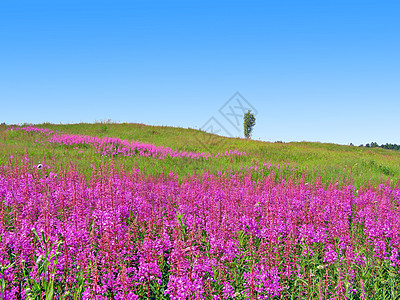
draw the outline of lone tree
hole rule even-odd
[[[248,112],[244,114],[244,135],[246,138],[250,138],[251,134],[252,131],[256,120],[254,115],[249,109]]]

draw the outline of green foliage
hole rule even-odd
[[[400,149],[400,145],[396,144],[394,144],[388,143],[379,145],[379,144],[375,142],[371,142],[370,144],[368,143],[364,146],[363,144],[359,145],[359,147],[374,148],[380,148],[384,149],[393,150],[399,151]]]
[[[11,130],[7,130],[6,133],[7,138],[13,139],[16,138],[20,137],[22,134],[22,132],[20,131]]]
[[[25,290],[28,300],[39,300],[43,299],[47,300],[58,299],[64,299],[69,295],[69,291],[64,291],[63,288],[57,293],[56,292],[57,287],[55,287],[56,266],[57,265],[59,252],[62,242],[50,242],[48,238],[46,238],[43,229],[39,237],[35,229],[31,229],[33,234],[35,242],[39,243],[44,252],[42,255],[38,256],[34,264],[37,268],[37,277],[30,277],[30,271],[33,267],[32,265],[25,262],[23,262],[22,267],[23,275],[26,283]],[[55,299],[56,294],[58,295]]]
[[[255,125],[255,117],[253,113],[252,114],[250,110],[248,110],[248,112],[244,114],[244,135],[246,138],[250,138],[253,128]]]
[[[107,131],[107,125],[102,125],[99,131],[101,133],[106,133]]]
[[[1,275],[0,282],[0,293],[1,299],[4,299],[4,297],[6,286],[6,282],[4,276],[5,271],[14,265],[14,263],[12,263],[5,266],[0,265],[0,277]],[[1,238],[0,240],[1,242]]]

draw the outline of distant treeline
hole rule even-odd
[[[385,144],[379,145],[379,144],[375,142],[370,142],[372,143],[368,143],[365,145],[362,144],[358,146],[360,147],[373,148],[380,148],[392,150],[395,150],[399,151],[400,149],[400,145],[387,143]]]

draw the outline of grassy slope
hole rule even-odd
[[[264,162],[279,164],[289,163],[291,168],[296,168],[299,173],[306,169],[308,174],[314,179],[318,172],[324,181],[329,181],[345,175],[351,175],[356,185],[367,183],[369,179],[377,183],[390,177],[397,180],[400,174],[400,152],[376,148],[370,149],[339,145],[307,142],[285,143],[272,143],[214,136],[197,130],[160,126],[151,126],[140,124],[109,124],[98,123],[94,124],[79,124],[65,125],[43,124],[34,126],[48,128],[66,133],[99,136],[118,137],[122,139],[136,140],[157,145],[163,145],[183,151],[205,152],[216,153],[235,149],[246,152],[249,156],[238,158],[221,158],[205,161],[193,161],[189,159],[172,159],[158,160],[140,157],[131,157],[124,160],[125,166],[132,167],[135,163],[153,173],[160,173],[164,167],[166,171],[174,170],[181,175],[197,170],[212,169],[213,171],[260,165]],[[53,145],[32,145],[39,135],[14,132],[6,132],[6,126],[0,126],[0,163],[5,163],[11,154],[21,155],[27,152],[35,161],[43,160],[43,156],[65,163],[76,162],[86,169],[92,162],[98,162],[101,158],[90,149],[79,149],[82,153],[77,150]],[[121,158],[116,160],[117,165],[123,162]]]

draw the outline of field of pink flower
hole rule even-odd
[[[168,147],[154,145],[137,141],[122,140],[114,137],[107,137],[101,138],[93,136],[84,135],[62,134],[46,128],[40,128],[29,126],[24,127],[13,127],[9,129],[11,130],[38,133],[44,135],[45,139],[36,140],[35,143],[46,143],[63,146],[76,147],[75,149],[91,147],[100,155],[112,157],[121,156],[125,157],[134,156],[153,157],[151,158],[165,159],[166,157],[177,158],[203,159],[216,158],[223,156],[243,156],[247,154],[243,151],[231,150],[213,155],[203,152],[196,153],[196,152],[177,151]]]
[[[313,182],[286,180],[276,180],[274,174],[260,177],[257,183],[251,179],[256,170],[226,172],[215,175],[205,173],[188,175],[181,178],[172,173],[159,176],[147,176],[139,169],[128,170],[114,168],[112,163],[93,166],[91,177],[87,178],[76,166],[58,167],[52,164],[34,164],[26,157],[21,161],[16,158],[0,168],[0,272],[1,299],[396,299],[400,294],[399,230],[400,226],[400,190],[389,185],[365,186],[357,190],[350,184],[332,184],[327,187],[317,180]]]

